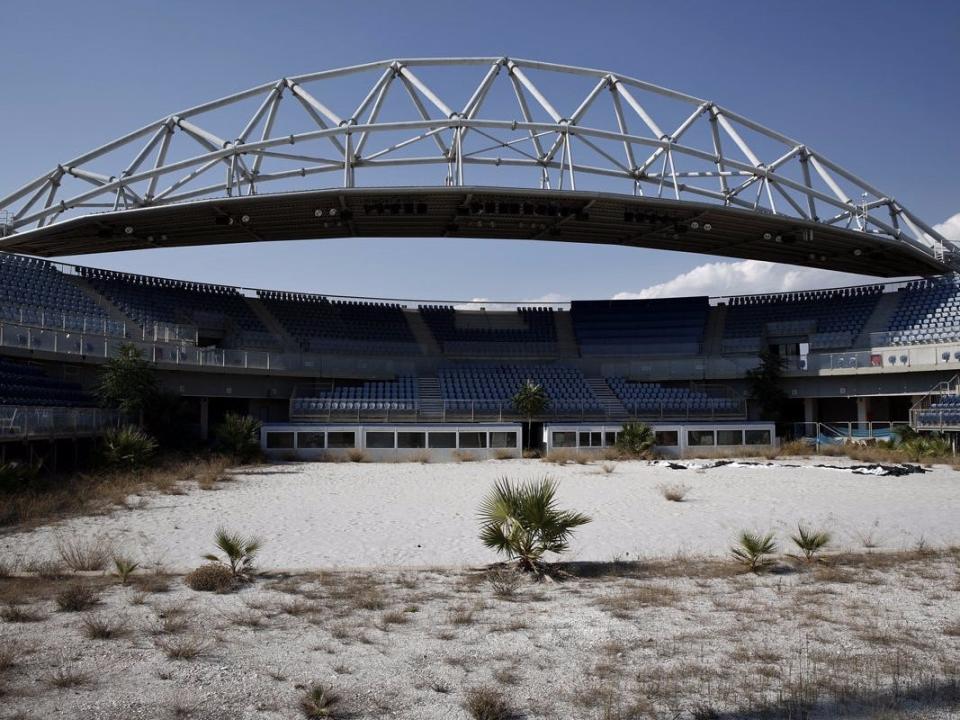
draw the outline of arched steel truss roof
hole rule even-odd
[[[573,197],[585,191],[627,195],[648,208],[690,202],[692,207],[726,208],[755,216],[766,237],[785,229],[822,231],[832,238],[847,238],[858,255],[878,243],[892,259],[900,248],[932,273],[952,268],[954,246],[897,200],[799,142],[712,102],[612,72],[502,57],[390,60],[285,78],[170,115],[55,167],[0,200],[0,248],[48,254],[163,245],[158,239],[126,226],[127,244],[78,246],[90,238],[90,224],[71,222],[84,215],[102,231],[112,217],[127,218],[132,211],[204,201],[279,198],[286,200],[303,191],[369,189],[397,183],[379,182],[377,170],[428,173],[428,181],[402,182],[395,192],[436,189],[530,189],[535,196]],[[344,82],[360,100],[355,106],[334,108],[324,89],[328,83],[339,83],[336,98],[342,102]],[[816,247],[811,254],[784,257],[785,262],[832,266]],[[405,103],[387,118],[388,97]],[[499,91],[510,96],[510,105],[489,100]],[[428,76],[443,71],[443,90]],[[690,220],[680,212],[671,221]],[[708,244],[699,252],[718,252]],[[57,236],[55,247],[43,241]],[[441,170],[429,177],[430,165]]]

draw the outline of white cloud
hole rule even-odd
[[[639,299],[707,295],[711,296],[773,292],[782,292],[869,283],[877,279],[858,275],[751,260],[734,262],[714,262],[702,264],[663,283],[653,285],[635,292],[626,291],[615,294],[613,299]]]
[[[942,223],[934,225],[933,228],[947,239],[953,242],[960,242],[960,213],[957,213]]]

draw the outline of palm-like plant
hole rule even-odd
[[[566,551],[575,528],[591,522],[591,518],[581,513],[558,509],[556,502],[557,483],[546,477],[536,481],[513,483],[507,478],[500,478],[481,505],[479,511],[481,526],[480,538],[484,545],[517,560],[522,570],[541,572],[543,555],[548,552],[558,554]]]
[[[734,559],[746,566],[754,573],[773,562],[768,556],[776,552],[777,546],[772,532],[765,535],[743,531],[738,538],[738,544],[731,548],[731,553]]]
[[[550,400],[544,386],[528,378],[512,398],[512,403],[515,411],[527,419],[527,436],[528,448],[531,443],[531,431],[533,418],[544,412],[550,406]]]
[[[831,536],[829,532],[825,531],[816,531],[806,528],[802,525],[798,525],[798,534],[791,536],[793,543],[799,548],[807,562],[812,562],[816,556],[831,540]]]
[[[631,456],[642,457],[647,455],[655,445],[655,435],[653,429],[645,423],[639,422],[629,422],[624,424],[617,438],[616,444],[619,451]]]
[[[234,413],[228,413],[221,424],[216,428],[215,433],[218,443],[237,462],[245,463],[255,458],[259,451],[259,434],[261,425],[260,421],[253,417]]]
[[[218,528],[215,534],[215,545],[227,556],[225,560],[214,554],[207,554],[203,556],[206,560],[227,565],[235,577],[241,579],[248,579],[256,555],[262,546],[262,541],[254,537],[247,537],[229,532],[223,528]]]

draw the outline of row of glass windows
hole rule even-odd
[[[516,448],[518,444],[518,432],[489,431],[437,431],[433,432],[417,431],[366,431],[364,448],[373,449],[417,449],[421,448],[448,449]],[[357,447],[355,431],[267,431],[266,436],[266,449],[349,449]]]
[[[726,446],[749,445],[771,445],[771,431],[756,429],[742,430],[738,429],[726,430],[701,430],[688,430],[687,445],[692,446]],[[619,432],[609,431],[605,432],[593,431],[588,432],[562,431],[554,431],[552,437],[552,446],[556,448],[585,447],[611,447],[616,445]],[[666,447],[677,447],[679,443],[679,432],[675,430],[655,431],[655,441],[657,446]]]

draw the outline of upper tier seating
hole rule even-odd
[[[549,308],[518,308],[515,313],[501,312],[458,312],[451,306],[422,306],[418,309],[442,350],[449,354],[493,355],[510,354],[532,354],[536,352],[556,352],[556,328],[553,309]]]
[[[326,297],[269,291],[258,291],[265,306],[300,344],[303,350],[313,352],[333,351],[378,354],[419,354],[419,348],[400,305],[389,303],[379,303],[332,301]]]
[[[42,369],[6,358],[0,358],[0,405],[21,405],[63,407],[90,406],[95,404],[89,396],[81,390],[80,386],[74,383],[64,382],[47,377]]]
[[[512,411],[511,399],[529,378],[543,386],[550,400],[549,413],[601,412],[603,408],[578,369],[561,366],[473,365],[442,368],[439,372],[440,393],[449,410],[499,410]]]
[[[402,376],[390,381],[372,381],[343,384],[336,384],[328,390],[316,391],[308,397],[293,398],[291,408],[291,414],[300,416],[337,411],[357,411],[415,410],[417,406],[418,394],[417,378]]]
[[[960,276],[952,275],[947,277],[913,281],[899,291],[898,305],[888,325],[891,344],[904,344],[960,341]]]
[[[669,299],[590,301],[574,301],[571,305],[571,314],[575,333],[583,355],[665,354],[696,354],[700,351],[709,310],[708,297]]]
[[[145,326],[156,324],[182,324],[242,333],[262,334],[268,332],[235,287],[190,282],[116,272],[94,268],[80,268],[80,272],[99,292],[110,300],[127,315]]]
[[[653,415],[687,413],[699,415],[715,413],[723,414],[738,413],[742,411],[742,404],[735,399],[709,397],[704,391],[695,391],[685,387],[667,387],[657,383],[631,382],[622,377],[609,377],[606,381],[630,414]]]
[[[51,322],[50,314],[65,316],[67,329],[83,329],[82,318],[101,320],[107,317],[105,311],[97,305],[78,287],[65,276],[49,261],[30,257],[0,253],[0,311],[3,319],[31,324],[57,325],[61,319]]]
[[[919,412],[918,421],[923,425],[946,425],[955,426],[960,425],[960,396],[954,395],[943,395],[937,401],[932,403],[928,408]]]
[[[849,347],[860,333],[876,307],[883,290],[882,284],[834,290],[822,290],[759,296],[734,297],[729,299],[723,338],[735,341],[725,343],[726,349],[741,349],[737,344],[737,339],[770,336],[808,336],[813,349]],[[757,349],[743,345],[742,349]]]

